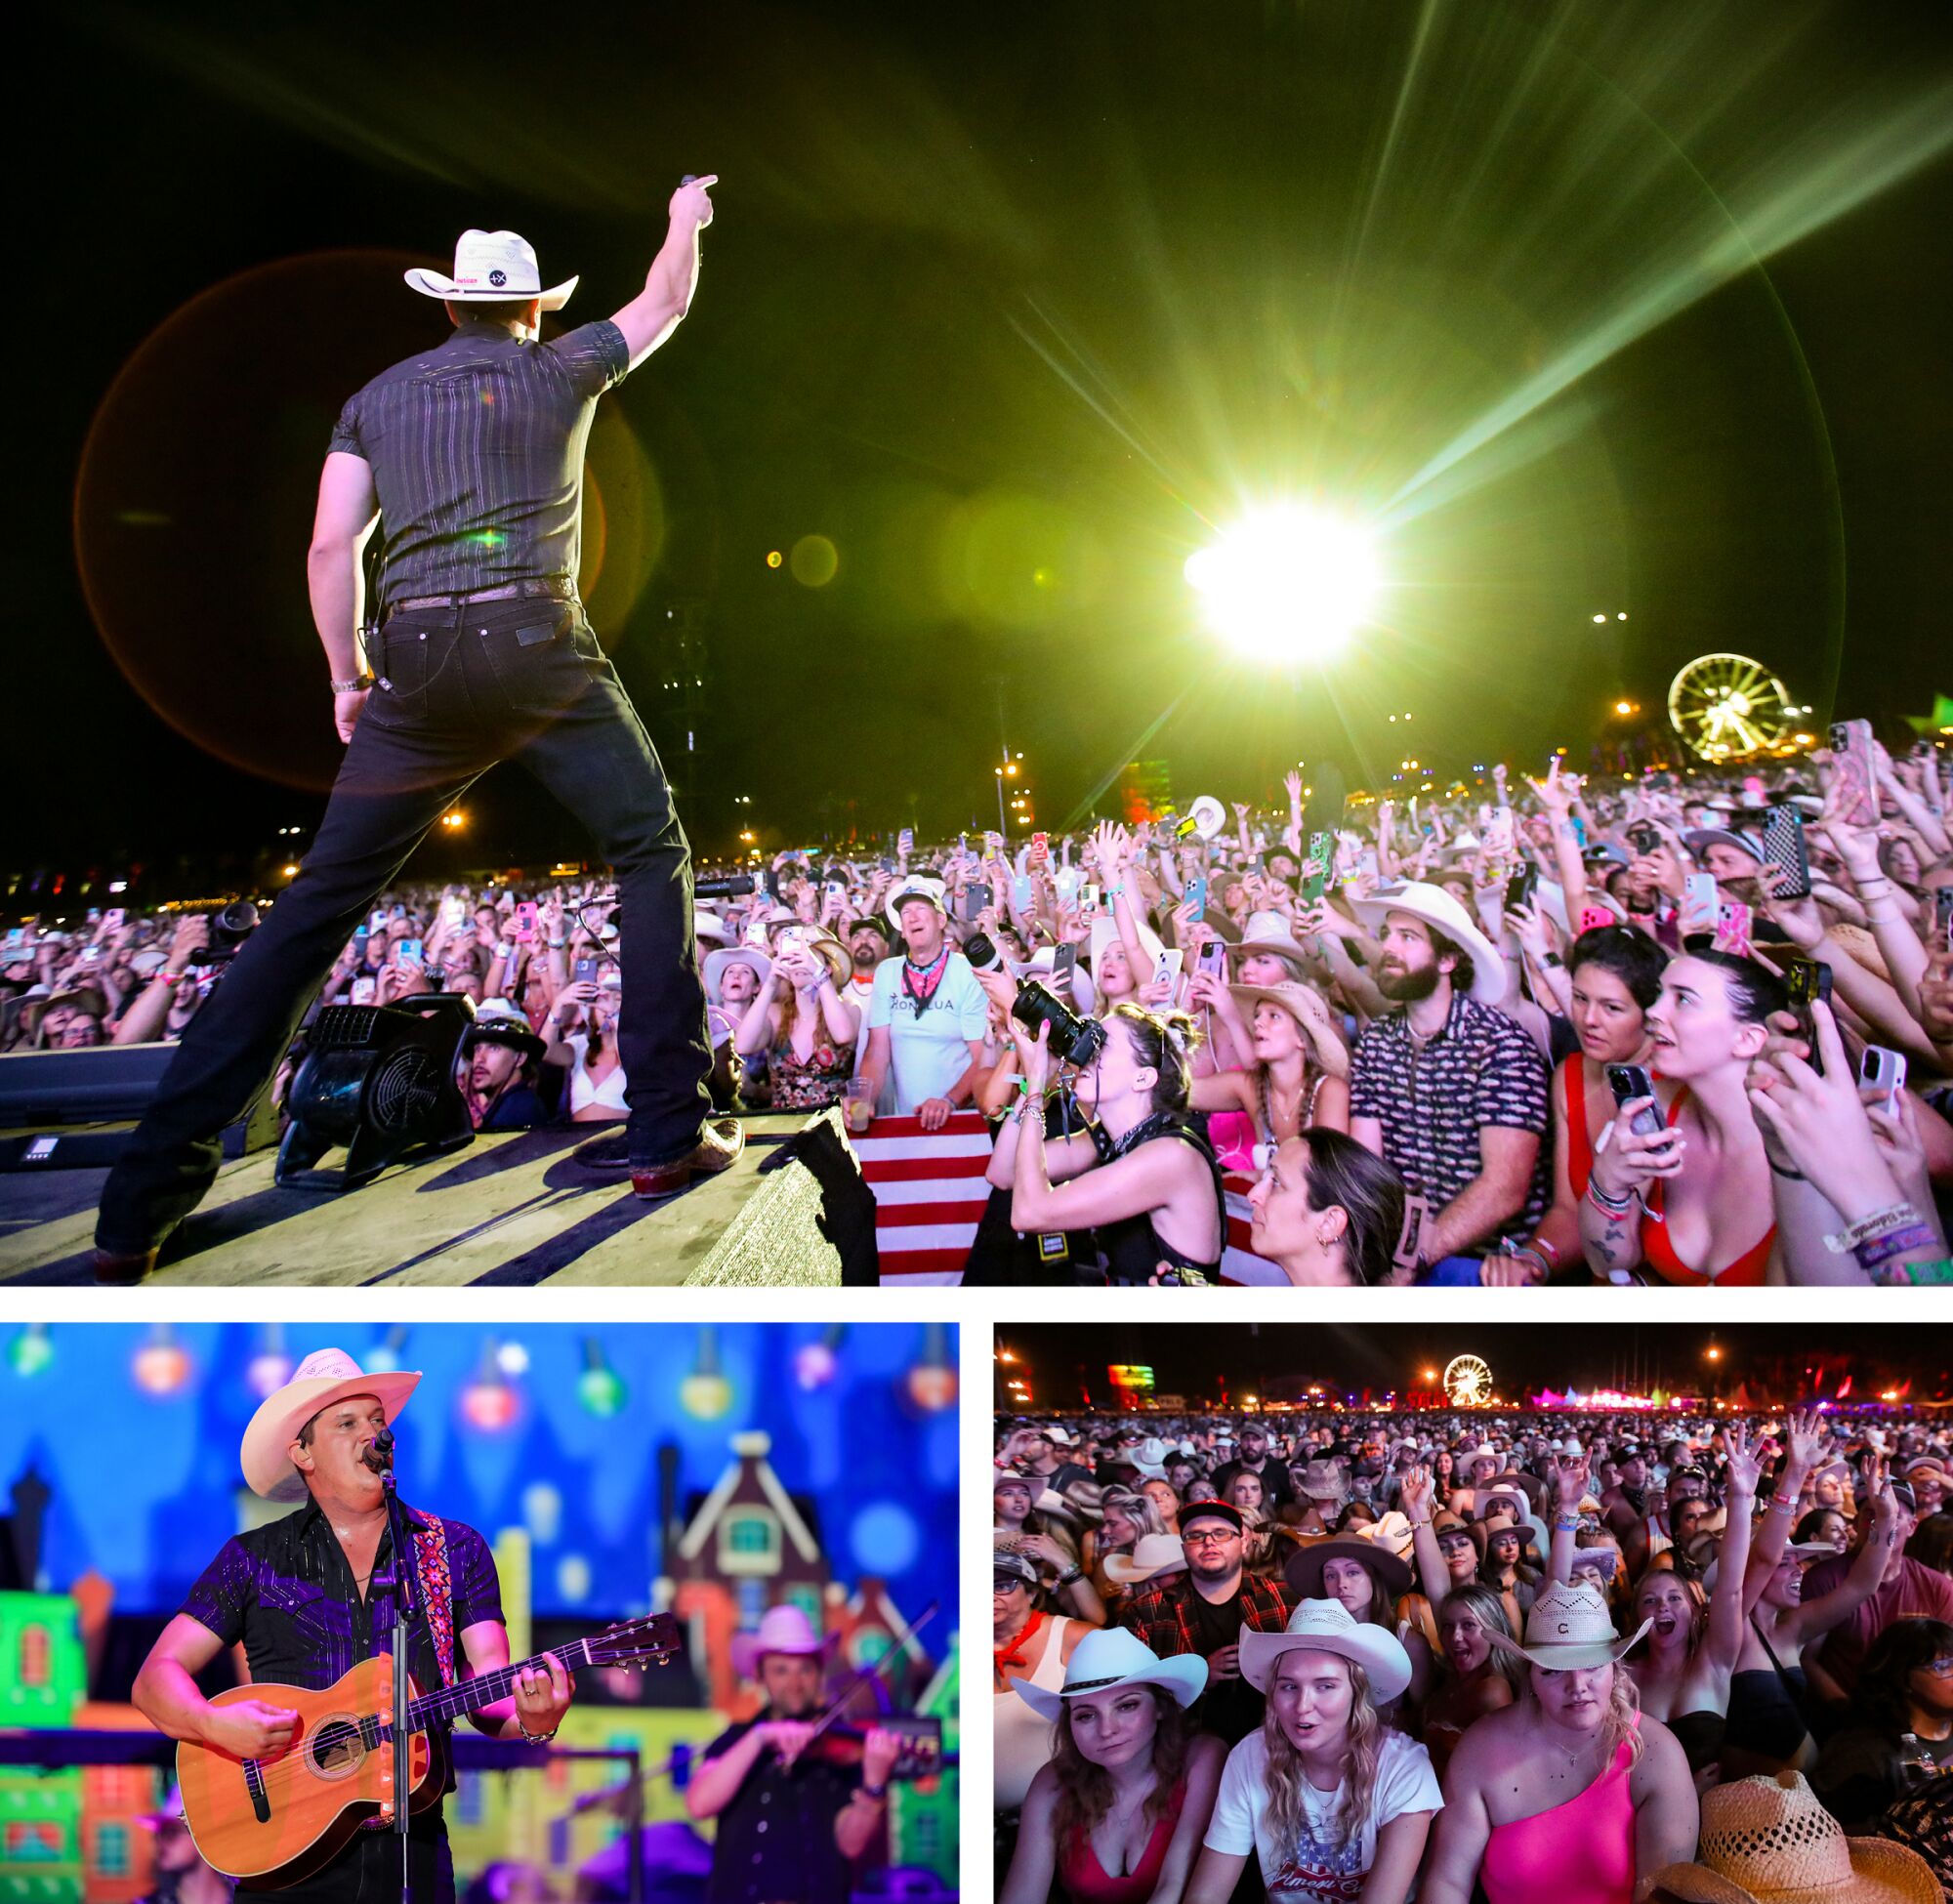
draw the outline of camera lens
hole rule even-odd
[[[1089,1064],[1103,1047],[1106,1033],[1102,1024],[1075,1014],[1040,983],[1028,981],[1021,986],[1012,1008],[1013,1015],[1034,1032],[1040,1024],[1049,1026],[1048,1046],[1054,1055],[1075,1065]]]

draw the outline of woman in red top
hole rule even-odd
[[[1196,1733],[1184,1711],[1206,1686],[1208,1662],[1192,1654],[1161,1660],[1124,1627],[1087,1635],[1067,1661],[1063,1686],[1054,1690],[1016,1682],[1016,1694],[1056,1726],[1053,1757],[1034,1776],[1022,1809],[1017,1845],[998,1904],[1047,1904],[1055,1881],[1070,1904],[1177,1904],[1210,1819],[1226,1752],[1220,1739]]]
[[[1656,1097],[1629,1099],[1600,1135],[1580,1218],[1585,1254],[1596,1274],[1611,1281],[1655,1280],[1685,1286],[1761,1284],[1774,1244],[1770,1168],[1746,1092],[1747,1069],[1765,1048],[1769,1014],[1787,1008],[1786,988],[1772,972],[1750,958],[1707,951],[1679,957],[1667,968],[1660,997],[1648,1014],[1657,1072]],[[1637,1116],[1652,1107],[1662,1123],[1649,1133],[1633,1129]]]
[[[1649,934],[1628,926],[1608,926],[1583,932],[1574,942],[1567,960],[1572,1024],[1580,1049],[1559,1064],[1553,1083],[1555,1195],[1532,1239],[1508,1257],[1487,1258],[1482,1282],[1512,1286],[1541,1284],[1560,1266],[1576,1264],[1582,1247],[1579,1212],[1592,1165],[1594,1135],[1615,1116],[1615,1102],[1605,1075],[1608,1064],[1649,1064],[1652,1046],[1645,1015],[1660,994],[1668,954]]]

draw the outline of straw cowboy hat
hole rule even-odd
[[[1356,1621],[1338,1600],[1308,1598],[1296,1607],[1282,1633],[1241,1632],[1237,1662],[1242,1678],[1266,1694],[1278,1657],[1289,1650],[1309,1650],[1332,1653],[1362,1666],[1370,1681],[1372,1699],[1382,1706],[1407,1689],[1412,1676],[1407,1652],[1395,1635],[1381,1627]]]
[[[1491,1634],[1487,1635],[1495,1645],[1519,1654],[1536,1666],[1555,1672],[1590,1669],[1616,1662],[1644,1636],[1654,1622],[1647,1620],[1625,1640],[1614,1632],[1604,1594],[1592,1583],[1577,1581],[1570,1584],[1553,1581],[1541,1590],[1526,1617],[1524,1643]]]
[[[1110,1552],[1104,1556],[1103,1569],[1108,1580],[1121,1587],[1140,1585],[1185,1567],[1184,1552],[1178,1538],[1169,1533],[1144,1534],[1135,1542],[1130,1553]]]
[[[1919,1852],[1880,1838],[1848,1838],[1800,1773],[1745,1778],[1713,1788],[1701,1800],[1699,1862],[1668,1865],[1654,1875],[1654,1886],[1690,1904],[1941,1904],[1943,1893],[1931,1866]]]
[[[735,1674],[744,1678],[758,1679],[762,1658],[768,1654],[802,1656],[821,1656],[833,1645],[836,1635],[815,1635],[804,1610],[793,1604],[779,1604],[767,1609],[757,1630],[736,1635],[730,1642],[729,1657]]]
[[[1250,914],[1234,949],[1238,959],[1263,953],[1276,956],[1292,967],[1299,977],[1309,957],[1309,952],[1289,934],[1283,915],[1277,912],[1258,911]]]
[[[1350,1473],[1345,1464],[1332,1460],[1313,1460],[1304,1464],[1298,1481],[1301,1491],[1312,1501],[1345,1504],[1350,1500]]]
[[[1264,1003],[1289,1015],[1296,1024],[1307,1047],[1315,1052],[1325,1043],[1339,1043],[1328,1009],[1309,986],[1294,981],[1266,986],[1230,985],[1229,991],[1251,1028],[1255,1010]],[[1313,1005],[1315,1014],[1311,1017],[1309,1006]]]
[[[799,940],[804,949],[825,966],[837,989],[844,988],[852,974],[852,961],[847,950],[831,932],[821,929],[802,925]]]
[[[532,245],[512,230],[487,231],[470,228],[457,240],[452,277],[416,267],[403,273],[406,284],[421,295],[445,302],[508,302],[537,300],[544,310],[558,310],[566,303],[579,281],[575,276],[546,290],[541,287],[538,261]]]
[[[1414,1550],[1414,1535],[1410,1521],[1404,1513],[1396,1510],[1389,1510],[1375,1522],[1358,1530],[1359,1537],[1373,1542],[1400,1559],[1407,1559]]]
[[[1373,931],[1382,930],[1391,911],[1405,912],[1436,929],[1471,957],[1475,972],[1471,997],[1489,1006],[1504,998],[1507,987],[1507,972],[1504,958],[1456,897],[1444,889],[1415,880],[1393,889],[1382,889],[1369,898],[1352,901],[1356,918]]]
[[[304,1427],[323,1411],[344,1399],[370,1395],[379,1399],[388,1422],[394,1423],[422,1379],[420,1372],[364,1372],[346,1352],[332,1347],[314,1352],[302,1361],[290,1379],[262,1402],[245,1430],[240,1449],[240,1465],[247,1483],[261,1498],[282,1502],[303,1501],[307,1494],[306,1480],[291,1460],[290,1449]]]
[[[1056,1722],[1067,1698],[1125,1684],[1147,1684],[1162,1686],[1184,1710],[1204,1690],[1209,1676],[1206,1659],[1189,1653],[1160,1660],[1135,1634],[1122,1627],[1092,1630],[1079,1641],[1066,1665],[1064,1681],[1060,1688],[1039,1687],[1020,1679],[1012,1681],[1012,1690],[1042,1718]]]

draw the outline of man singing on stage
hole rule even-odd
[[[496,762],[516,758],[586,824],[618,878],[623,986],[619,1037],[630,1115],[622,1141],[583,1147],[584,1162],[628,1169],[639,1195],[663,1196],[735,1160],[744,1138],[736,1119],[710,1117],[711,1052],[692,938],[689,850],[656,754],[577,600],[583,450],[597,400],[670,337],[695,293],[701,229],[712,220],[708,175],[673,194],[668,234],[639,296],[612,316],[540,343],[540,311],[561,309],[578,280],[543,289],[534,250],[514,231],[463,233],[452,278],[419,269],[405,274],[412,289],[444,302],[455,332],[444,344],[384,371],[344,406],[325,462],[308,565],[312,614],[326,653],[337,731],[349,747],[314,844],[295,879],[197,1014],[103,1194],[96,1234],[98,1281],[133,1283],[154,1266],[158,1246],[208,1191],[220,1164],[219,1133],[241,1116],[271,1078],[335,958],[442,812]],[[361,664],[362,550],[379,523],[377,607]]]
[[[821,1702],[823,1660],[829,1641],[816,1635],[800,1608],[782,1605],[769,1609],[756,1633],[739,1635],[731,1643],[731,1661],[740,1676],[757,1677],[769,1703],[759,1718],[733,1725],[709,1747],[686,1793],[686,1807],[694,1819],[719,1818],[706,1904],[846,1904],[852,1892],[851,1862],[867,1853],[884,1820],[889,1779],[901,1751],[900,1738],[879,1728],[868,1730],[857,1765],[842,1765],[809,1754]]]
[[[203,1573],[151,1650],[134,1683],[133,1701],[161,1731],[243,1759],[273,1759],[292,1743],[298,1713],[255,1699],[216,1706],[202,1698],[194,1679],[225,1647],[243,1642],[252,1682],[328,1690],[359,1661],[391,1653],[394,1599],[384,1585],[395,1564],[376,1437],[395,1420],[421,1379],[418,1373],[364,1373],[342,1351],[327,1348],[307,1358],[287,1383],[264,1401],[244,1433],[239,1460],[247,1482],[263,1499],[305,1502],[296,1512],[229,1540]],[[423,1691],[492,1673],[511,1661],[494,1564],[482,1536],[464,1525],[399,1504],[413,1551],[407,1564],[416,1582],[408,1639],[409,1670]],[[327,1863],[279,1894],[288,1899],[333,1901],[399,1896],[400,1842],[392,1830],[366,1828]],[[545,1741],[553,1736],[573,1694],[573,1682],[554,1655],[543,1656],[548,1670],[519,1673],[511,1698],[480,1707],[472,1721],[490,1737]],[[408,1845],[416,1904],[451,1904],[455,1891],[444,1824],[438,1803],[414,1814]],[[454,1789],[447,1728],[437,1723],[429,1729],[437,1791]],[[240,1775],[237,1802],[251,1802]]]

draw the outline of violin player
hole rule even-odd
[[[758,1680],[768,1703],[755,1718],[732,1725],[710,1745],[685,1796],[693,1819],[719,1819],[706,1904],[847,1904],[852,1887],[851,1865],[869,1851],[885,1820],[889,1782],[903,1747],[898,1735],[876,1727],[866,1731],[856,1762],[836,1762],[855,1756],[820,1754],[813,1735],[820,1713],[825,1656],[833,1637],[817,1635],[801,1608],[783,1604],[768,1610],[756,1632],[736,1635],[730,1646],[735,1672]]]

